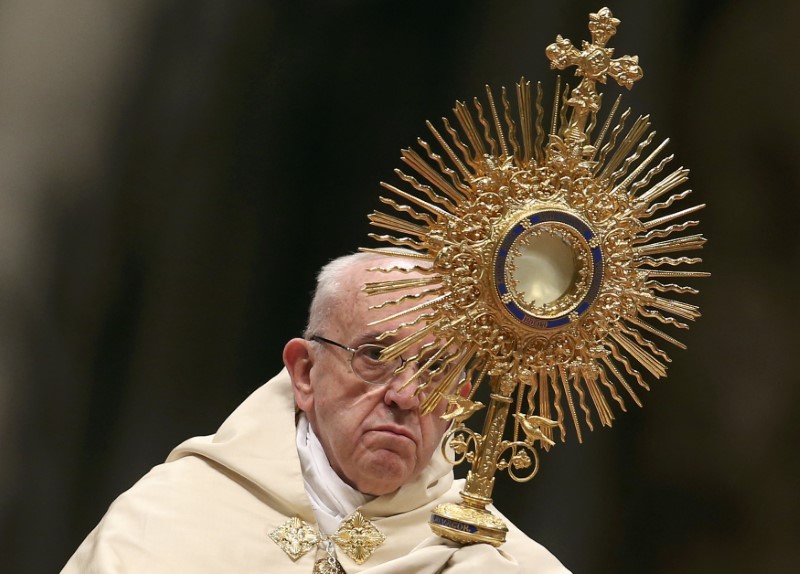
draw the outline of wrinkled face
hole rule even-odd
[[[326,344],[308,342],[311,363],[310,382],[312,395],[309,404],[303,407],[335,470],[350,485],[367,494],[379,495],[389,493],[416,478],[429,462],[449,423],[440,419],[444,405],[429,415],[421,416],[419,410],[422,397],[414,396],[415,382],[401,391],[400,387],[414,372],[416,368],[408,368],[384,385],[371,385],[364,382],[349,369],[349,351]],[[365,270],[358,270],[353,273],[343,301],[350,302],[335,310],[329,324],[317,334],[354,348],[365,343],[376,343],[379,334],[410,319],[405,317],[370,327],[368,323],[378,318],[396,313],[400,307],[391,306],[381,310],[369,310],[368,306],[381,301],[360,292],[365,282],[396,278],[409,278],[410,274],[382,274],[378,276]],[[399,337],[410,335],[411,329],[403,329]],[[390,338],[379,343],[387,345],[397,340]],[[411,349],[411,354],[430,338]]]

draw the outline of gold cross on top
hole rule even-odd
[[[613,59],[613,48],[606,48],[606,43],[615,33],[620,20],[614,17],[608,8],[603,8],[596,13],[590,13],[589,28],[593,42],[583,41],[581,51],[572,45],[571,41],[558,35],[555,42],[546,48],[546,55],[551,61],[551,68],[564,69],[570,66],[577,66],[576,75],[584,78],[572,96],[570,104],[578,108],[587,108],[591,111],[596,111],[599,107],[598,96],[594,89],[595,80],[605,84],[607,76],[611,76],[620,85],[630,89],[634,82],[642,78],[643,72],[638,63],[638,56],[627,55]]]

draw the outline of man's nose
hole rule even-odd
[[[387,388],[385,395],[385,400],[389,405],[393,404],[402,409],[409,410],[419,408],[422,397],[417,393],[418,385],[422,382],[420,376],[414,377],[417,371],[417,367],[413,364],[407,364],[399,373],[395,374],[391,380],[386,384]]]

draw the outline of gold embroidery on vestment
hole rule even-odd
[[[385,541],[385,536],[367,519],[357,510],[342,522],[336,533],[331,537],[340,549],[359,565],[366,561],[374,551],[378,547]]]
[[[343,521],[335,534],[330,537],[343,552],[359,565],[364,563],[381,544],[385,541],[385,537],[369,520],[356,510]],[[293,517],[269,533],[270,537],[291,559],[295,561],[326,539],[316,531],[311,525],[297,517]],[[316,562],[314,568],[315,573],[324,574],[337,571],[329,561],[324,559]]]
[[[316,547],[320,540],[316,530],[310,525],[298,517],[292,517],[280,526],[269,533],[271,539],[294,561],[295,561],[312,549]]]

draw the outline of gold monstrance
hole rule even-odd
[[[389,334],[400,338],[384,350],[384,359],[396,357],[428,338],[416,357],[429,357],[411,379],[447,366],[449,374],[427,393],[421,410],[429,414],[442,399],[449,402],[444,418],[454,422],[443,443],[455,452],[454,463],[471,462],[460,504],[440,504],[429,522],[435,533],[461,543],[503,544],[507,530],[502,520],[485,508],[491,503],[495,471],[507,471],[518,483],[530,480],[538,470],[538,448],[550,449],[557,431],[564,441],[568,419],[582,442],[581,420],[592,430],[594,415],[603,427],[613,424],[612,401],[625,411],[624,393],[641,406],[635,387],[649,388],[640,367],[656,378],[664,377],[669,357],[651,338],[686,348],[664,329],[688,329],[687,321],[700,317],[698,307],[671,297],[698,292],[670,281],[709,275],[684,268],[702,260],[677,254],[703,247],[704,237],[686,232],[700,222],[688,218],[704,205],[673,209],[691,190],[676,191],[687,179],[688,169],[666,170],[673,156],[660,158],[668,139],[648,151],[655,137],[647,115],[631,120],[629,109],[617,116],[619,97],[600,124],[601,96],[595,88],[610,78],[628,89],[643,75],[636,56],[613,57],[613,48],[605,47],[620,22],[605,8],[590,15],[591,42],[583,42],[580,49],[561,36],[545,50],[553,68],[576,67],[577,87],[555,88],[552,113],[545,127],[540,83],[533,98],[530,83],[523,78],[516,86],[516,117],[504,87],[500,93],[500,106],[487,85],[485,106],[476,97],[473,109],[458,101],[453,111],[459,128],[443,118],[444,131],[426,123],[438,147],[417,140],[427,158],[413,149],[402,150],[402,160],[416,175],[395,171],[412,192],[382,183],[396,198],[380,198],[398,214],[374,213],[369,216],[371,223],[400,235],[370,235],[393,246],[374,250],[412,259],[413,278],[368,283],[369,294],[401,292],[392,303],[420,301],[384,320],[414,316]],[[488,386],[490,395],[481,434],[465,426],[465,421],[484,406],[474,395]]]

